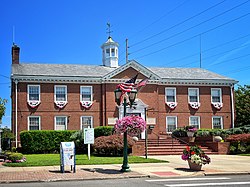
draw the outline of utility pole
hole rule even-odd
[[[201,34],[200,36],[200,69],[202,66],[202,55],[201,42]]]
[[[126,63],[128,63],[128,54],[129,56],[128,51],[128,39],[126,39]]]

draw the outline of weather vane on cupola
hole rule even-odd
[[[111,33],[114,31],[111,31],[111,25],[109,21],[107,24],[107,30],[106,28],[107,32],[106,33],[110,36],[107,38],[111,38]]]

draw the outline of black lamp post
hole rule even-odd
[[[123,158],[123,163],[121,171],[123,172],[127,172],[130,171],[128,163],[128,145],[127,136],[127,132],[128,131],[124,132],[124,137]],[[134,89],[129,92],[126,92],[126,94],[123,98],[123,104],[124,110],[123,117],[127,116],[126,115],[126,108],[128,104],[127,101],[127,96],[129,99],[130,104],[129,102],[130,108],[135,100],[137,94],[137,90],[135,89]],[[114,91],[115,93],[115,100],[118,106],[120,106],[121,102],[122,90],[120,90],[119,88]]]

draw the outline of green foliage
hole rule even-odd
[[[229,142],[230,142],[230,153],[233,154],[250,153],[250,134],[233,134],[235,135],[231,135],[225,140]]]
[[[3,131],[1,135],[2,145],[2,149],[5,150],[10,150],[11,146],[11,140],[13,140],[14,136],[9,128],[6,127],[2,129]]]
[[[102,136],[95,139],[95,142],[93,146],[95,154],[99,155],[112,156],[119,156],[123,154],[123,137],[124,136],[115,134],[115,135],[106,136]],[[129,136],[127,137],[128,141],[128,148],[132,148],[135,142],[134,142],[133,138]]]
[[[21,167],[42,166],[59,166],[60,164],[60,154],[27,154],[29,155],[25,155],[26,159],[26,162],[18,163],[6,163],[2,164],[5,166],[14,167]],[[123,160],[123,157],[105,157],[95,156],[91,155],[91,159],[89,160],[87,155],[86,154],[84,155],[76,155],[76,164],[79,165],[90,165],[111,164],[122,164]],[[133,156],[128,156],[129,162],[130,163],[163,163],[168,161],[166,161],[160,160],[147,158],[147,159],[141,157]]]
[[[250,110],[250,85],[246,85],[243,87],[244,86],[239,86],[238,88],[235,92],[235,99],[236,117],[236,125],[237,127],[241,126],[248,125],[250,124],[250,114],[249,116]]]
[[[179,128],[175,129],[172,133],[173,136],[178,137],[187,137],[187,134],[186,129],[181,127],[182,128]]]
[[[81,131],[77,131],[70,136],[70,140],[75,142],[76,149],[76,153],[85,153],[86,151],[87,146],[84,143],[84,134],[83,130],[79,130]]]
[[[5,114],[5,110],[6,110],[5,104],[7,103],[7,100],[6,99],[2,99],[0,96],[0,121]]]
[[[23,131],[20,133],[20,137],[22,148],[22,152],[25,153],[48,153],[59,152],[60,148],[60,143],[63,142],[69,142],[70,140],[70,136],[77,131],[69,130],[64,131],[48,130],[34,130],[32,131]]]
[[[95,138],[97,138],[101,136],[108,136],[113,134],[114,128],[115,127],[109,126],[98,126],[100,127],[96,127],[94,130],[94,134]]]
[[[23,160],[23,154],[21,153],[12,153],[8,155],[7,158],[9,160],[12,162],[17,162],[21,160],[22,158]]]
[[[211,135],[210,131],[212,130],[210,129],[198,129],[196,136],[199,137],[206,137]]]

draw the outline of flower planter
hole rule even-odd
[[[195,142],[195,137],[189,137],[189,142]]]
[[[188,131],[187,133],[188,137],[193,137],[194,136],[194,132],[190,132]]]
[[[197,171],[201,171],[202,165],[199,165],[191,162],[190,158],[188,161],[189,167],[191,170]]]

